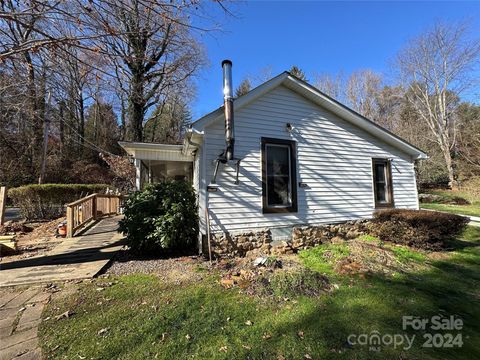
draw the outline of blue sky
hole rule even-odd
[[[294,64],[303,69],[309,79],[320,73],[336,73],[340,71],[347,75],[355,69],[368,68],[381,72],[388,73],[389,63],[405,42],[431,25],[435,20],[454,21],[470,19],[474,33],[480,34],[480,1],[464,2],[349,2],[250,1],[237,4],[226,4],[236,16],[222,16],[218,18],[222,25],[222,31],[202,36],[201,40],[206,48],[209,64],[197,77],[197,95],[191,106],[194,119],[213,110],[222,103],[222,77],[220,63],[225,58],[233,60],[233,80],[235,87],[245,76],[255,76],[267,68],[275,75],[290,68]]]

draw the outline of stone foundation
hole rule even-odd
[[[350,221],[338,224],[313,226],[298,227],[294,227],[292,233],[291,248],[296,251],[312,247],[319,244],[330,242],[338,243],[342,241],[356,238],[367,233],[367,226],[368,220],[359,220],[355,221]]]
[[[221,234],[212,234],[211,241],[212,252],[216,257],[237,256],[245,256],[248,254],[255,252],[266,254],[270,253],[272,238],[269,230],[262,230],[258,231],[251,231],[242,233],[234,234],[225,233]]]
[[[357,221],[351,221],[339,224],[297,227],[293,227],[291,240],[287,241],[277,241],[273,242],[270,230],[251,231],[235,234],[212,234],[211,242],[212,252],[215,257],[255,256],[266,255],[292,254],[300,250],[309,248],[319,244],[330,242],[336,243],[355,238],[361,235],[368,233],[367,228],[368,220],[359,220]]]

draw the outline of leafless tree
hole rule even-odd
[[[215,1],[217,7],[206,6],[199,0],[72,0],[68,1],[48,0],[0,0],[0,148],[1,182],[20,184],[34,181],[38,174],[39,160],[42,156],[42,144],[48,144],[47,157],[55,157],[56,168],[46,171],[51,174],[58,169],[67,169],[87,154],[102,152],[102,142],[96,142],[101,110],[111,106],[120,123],[119,135],[120,139],[142,140],[144,121],[152,115],[153,109],[180,92],[186,107],[196,91],[189,80],[204,61],[203,49],[196,41],[198,34],[218,30],[219,26],[212,14],[218,10],[225,15],[229,12],[220,1]],[[50,132],[42,143],[46,119],[50,121]],[[89,120],[94,133],[86,134],[86,124]],[[46,104],[47,94],[51,94],[52,104]],[[182,132],[179,126],[174,134]]]
[[[411,89],[408,93],[408,100],[418,115],[420,120],[426,123],[442,152],[448,172],[450,187],[456,187],[456,177],[452,155],[455,150],[458,128],[456,120],[455,111],[458,104],[458,97],[472,86],[476,80],[474,76],[474,70],[478,63],[480,51],[480,40],[469,38],[468,27],[465,23],[455,24],[436,23],[432,28],[416,38],[411,40],[405,48],[398,54],[397,61],[402,82],[406,88]]]
[[[371,70],[367,69],[368,70],[361,70],[353,72],[348,79],[346,86],[346,96],[353,109],[368,118],[374,119],[377,111],[376,106],[376,97],[380,90],[382,83],[381,76]]]
[[[158,103],[165,94],[166,89],[187,80],[203,63],[203,52],[200,46],[192,35],[185,11],[196,2],[190,1],[179,3],[161,2],[154,0],[109,0],[92,2],[86,15],[90,32],[105,33],[105,35],[93,41],[94,47],[107,58],[111,66],[115,68],[116,78],[124,85],[120,88],[125,92],[128,103],[129,139],[135,141],[142,141],[144,120],[147,112],[152,106]]]
[[[340,102],[345,102],[345,80],[343,74],[340,72],[334,75],[326,73],[317,74],[315,77],[314,85],[322,92]]]

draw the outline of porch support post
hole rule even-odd
[[[136,176],[136,180],[135,185],[136,183],[136,191],[141,190],[141,160],[139,159],[135,159]]]
[[[152,176],[151,161],[149,161],[148,164],[148,183],[151,184],[152,182]]]

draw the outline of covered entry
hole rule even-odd
[[[131,156],[134,162],[136,170],[136,189],[139,190],[149,183],[160,182],[166,180],[185,180],[191,182],[193,181],[193,155],[187,155],[182,152],[183,145],[156,144],[152,143],[124,142],[119,142],[120,146]]]

